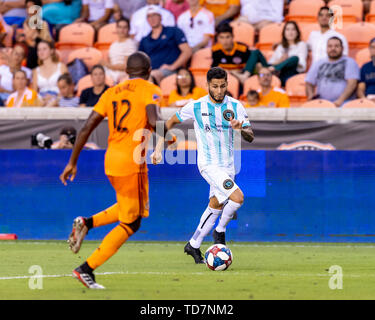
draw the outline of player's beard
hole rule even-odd
[[[211,90],[209,90],[209,94],[212,100],[219,104],[220,104],[224,101],[226,94],[227,96],[227,91],[224,93],[223,98],[219,100],[214,97],[214,95]]]

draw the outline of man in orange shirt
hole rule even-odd
[[[217,26],[221,23],[225,21],[233,20],[240,12],[241,7],[240,4],[240,0],[200,0],[200,4],[215,15],[215,26]]]
[[[105,157],[105,172],[116,192],[117,203],[103,211],[89,218],[78,217],[74,220],[73,229],[68,241],[72,251],[77,253],[85,236],[90,229],[116,222],[120,222],[104,239],[101,244],[85,262],[73,271],[73,276],[83,283],[86,287],[94,289],[103,289],[104,287],[96,283],[93,271],[113,255],[140,227],[141,219],[149,216],[148,193],[148,181],[146,159],[146,147],[149,134],[148,129],[155,128],[158,117],[158,108],[160,103],[161,93],[160,88],[147,81],[151,71],[151,63],[149,57],[141,52],[137,52],[128,57],[126,72],[129,74],[129,79],[108,90],[102,95],[79,134],[69,161],[59,178],[65,186],[69,178],[72,182],[77,172],[77,160],[82,149],[91,133],[104,118],[108,118],[109,133],[108,146]]]

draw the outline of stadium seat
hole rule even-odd
[[[160,82],[160,86],[163,96],[161,105],[164,106],[168,106],[168,99],[171,92],[176,89],[176,74],[172,74],[172,75],[166,77]]]
[[[245,96],[249,90],[256,90],[261,89],[260,85],[259,84],[258,77],[257,75],[253,75],[245,81],[244,85],[244,89],[243,90]],[[277,76],[273,75],[272,77],[272,81],[271,83],[272,87],[275,87],[280,88],[281,86],[281,82],[279,78]]]
[[[284,23],[273,23],[271,24],[266,26],[261,29],[259,33],[259,40],[256,46],[259,50],[273,50],[274,45],[278,44],[281,42],[282,36],[282,32],[284,25]]]
[[[97,49],[101,51],[107,51],[112,43],[118,40],[118,38],[116,28],[116,23],[112,23],[107,25],[106,25],[99,29],[97,41],[94,46]]]
[[[306,93],[305,78],[305,73],[301,74],[299,74],[292,77],[287,80],[285,86],[285,90],[287,94],[289,97],[291,105],[295,106],[299,106],[303,103],[307,101]]]
[[[368,99],[357,99],[350,101],[343,105],[343,108],[375,108],[375,102],[372,101]]]
[[[301,33],[301,40],[307,42],[312,31],[319,31],[320,29],[320,27],[318,23],[299,23],[298,25],[300,29]]]
[[[89,24],[85,23],[74,23],[61,28],[59,36],[59,40],[56,44],[56,49],[59,49],[62,55],[61,59],[65,62],[67,61],[70,52],[77,49],[88,47],[92,47],[94,44],[95,29]]]
[[[191,61],[190,70],[194,73],[201,72],[205,73],[209,70],[212,64],[212,52],[211,48],[206,48],[199,50],[193,54]]]
[[[361,67],[366,63],[370,61],[371,61],[371,59],[370,52],[368,48],[364,48],[360,50],[356,53],[355,59],[360,68]]]
[[[307,0],[293,0],[289,5],[289,14],[285,17],[286,21],[291,21],[291,20],[295,21],[299,23],[316,23],[319,10],[321,7],[325,6],[324,0],[313,0],[315,1]]]
[[[248,23],[239,21],[234,21],[230,23],[230,24],[233,29],[234,40],[238,42],[241,42],[245,44],[250,48],[254,46],[254,30],[253,26]]]
[[[86,75],[86,76],[80,79],[77,84],[77,96],[80,96],[83,90],[84,90],[93,86],[92,80],[91,79],[91,75]],[[106,76],[106,84],[110,87],[114,86],[114,82],[110,77]]]
[[[83,48],[75,50],[70,53],[68,57],[67,63],[69,63],[73,61],[73,60],[77,58],[83,60],[84,64],[85,63],[89,70],[95,65],[99,63],[100,63],[103,58],[103,56],[101,52],[97,49],[90,47],[86,48]]]
[[[348,56],[355,57],[357,52],[362,49],[368,47],[370,40],[375,37],[375,25],[365,22],[361,22],[359,23],[351,24],[343,29],[338,31],[344,35],[347,39],[350,51]]]
[[[336,108],[336,105],[333,103],[327,100],[321,99],[316,99],[303,103],[301,106],[301,107],[306,108]]]
[[[371,1],[370,9],[369,12],[366,17],[366,21],[370,23],[374,23],[375,21],[375,1]]]
[[[346,25],[357,22],[362,21],[363,11],[363,5],[362,0],[333,0],[329,2],[329,6],[333,11],[335,15],[337,20],[341,18],[338,16],[342,16],[342,22]]]

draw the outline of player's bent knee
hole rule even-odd
[[[140,217],[138,217],[135,221],[129,224],[123,223],[121,224],[123,224],[130,228],[132,232],[132,234],[136,233],[139,229],[141,225],[141,221],[143,219]]]
[[[244,195],[242,191],[239,188],[235,190],[231,195],[229,199],[241,205],[243,204],[244,200]]]

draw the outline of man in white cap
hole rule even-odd
[[[148,35],[151,31],[151,27],[147,21],[146,16],[147,18],[147,11],[150,6],[159,6],[160,12],[162,19],[162,24],[165,26],[175,26],[175,18],[171,12],[161,7],[160,0],[147,0],[147,5],[138,10],[133,14],[131,18],[130,29],[130,35],[132,35],[136,41],[140,42],[142,38]]]

